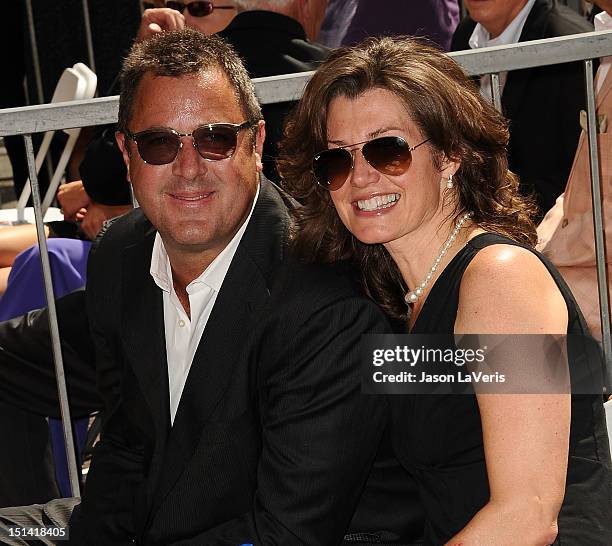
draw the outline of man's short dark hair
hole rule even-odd
[[[160,33],[149,39],[133,45],[124,63],[120,74],[121,92],[119,104],[118,130],[123,131],[129,130],[128,125],[131,119],[133,105],[140,82],[147,72],[157,76],[174,77],[179,78],[217,69],[224,73],[233,87],[236,98],[247,120],[254,121],[262,118],[261,108],[256,97],[254,87],[240,58],[231,45],[218,36],[206,36],[194,29],[184,29]]]

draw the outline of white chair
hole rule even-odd
[[[97,87],[97,76],[84,63],[77,63],[71,68],[66,68],[62,74],[56,86],[51,103],[56,103],[93,98]],[[42,203],[43,216],[45,215],[56,194],[59,185],[62,180],[66,167],[80,133],[81,128],[63,129],[68,137],[45,196]],[[33,211],[25,208],[31,193],[31,188],[28,179],[17,203],[17,222],[33,221]],[[37,173],[39,172],[50,145],[54,131],[46,132],[36,157],[35,164]],[[46,220],[55,219],[62,219],[63,215],[57,210],[49,210],[50,214]]]
[[[64,129],[69,136],[69,140],[66,144],[59,162],[42,204],[42,210],[44,215],[55,198],[59,184],[63,182],[63,174],[75,144],[80,133],[80,128]],[[77,100],[86,100],[94,97],[97,86],[97,75],[83,63],[76,63],[73,67],[85,83],[85,87],[81,95]]]

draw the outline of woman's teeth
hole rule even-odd
[[[376,196],[370,199],[357,201],[357,207],[362,211],[371,211],[388,208],[395,205],[395,203],[399,200],[400,196],[399,194],[386,194],[388,195]]]

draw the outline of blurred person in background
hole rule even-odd
[[[333,48],[339,47],[342,43],[357,8],[358,0],[329,0],[325,16],[317,40],[322,44],[328,47]]]
[[[342,40],[342,45],[354,45],[369,36],[384,36],[407,35],[423,37],[432,41],[447,52],[450,48],[451,39],[459,20],[459,6],[457,0],[419,0],[418,2],[402,0],[387,0],[383,3],[377,0],[359,0],[347,31]]]
[[[325,15],[328,0],[233,0],[239,13],[226,29],[220,32],[221,36],[233,45],[243,60],[251,78],[255,78],[315,70],[318,66],[329,54],[328,48],[315,42]],[[281,138],[284,120],[287,114],[295,105],[294,101],[262,105],[262,110],[266,125],[266,134],[263,155],[264,174],[275,183],[280,179],[276,171],[277,144]]]
[[[559,198],[538,227],[538,249],[556,265],[575,296],[594,336],[600,339],[602,335],[596,265],[588,140],[586,136],[586,116],[582,116],[583,127],[574,161],[564,193]],[[606,243],[606,265],[608,273],[608,295],[612,302],[612,87],[611,58],[602,58],[595,81],[597,118],[597,135],[600,165],[600,183],[603,199],[604,235]],[[597,7],[603,10],[594,17],[595,30],[612,30],[612,0],[594,0]]]
[[[521,193],[535,196],[539,209],[538,218],[551,208],[565,186],[571,167],[580,131],[580,112],[585,106],[583,67],[579,62],[517,70],[500,74],[502,112],[510,120],[509,167],[520,177]],[[460,22],[453,37],[451,49],[455,51],[502,45],[593,31],[592,25],[570,8],[560,5],[554,0],[465,0],[464,4],[470,14]],[[490,101],[490,77],[483,76],[480,83],[482,95]]]

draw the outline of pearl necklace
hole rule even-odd
[[[472,212],[466,212],[457,222],[454,229],[444,244],[424,280],[418,285],[416,289],[407,293],[404,299],[407,305],[411,305],[415,303],[423,293],[425,289],[428,285],[445,255],[450,247],[455,241],[462,227],[468,219],[472,216]]]

